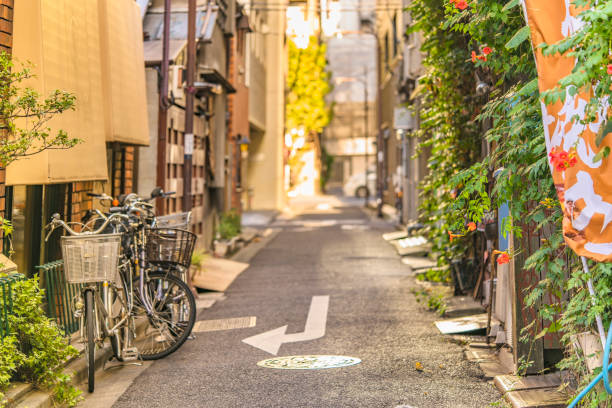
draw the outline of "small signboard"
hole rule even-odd
[[[407,107],[396,107],[394,110],[394,125],[395,129],[406,130],[414,130],[416,126],[414,114],[412,110]]]

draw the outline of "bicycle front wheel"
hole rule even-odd
[[[88,374],[88,392],[90,393],[94,392],[95,374],[95,317],[93,293],[90,289],[85,292],[85,326],[87,343],[86,344],[86,351]]]
[[[187,339],[195,323],[196,313],[195,299],[187,284],[175,276],[167,273],[150,273],[144,286],[144,293],[140,293],[134,306],[137,334],[134,343],[138,350],[141,360],[155,360],[165,357],[178,349]],[[143,294],[152,305],[152,312],[148,314],[143,304]]]

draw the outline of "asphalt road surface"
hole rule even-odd
[[[123,379],[125,390],[114,403],[113,407],[199,407],[222,408],[253,407],[279,408],[310,407],[352,408],[391,407],[435,408],[488,407],[501,397],[494,387],[482,380],[482,373],[476,365],[464,359],[461,347],[448,341],[431,325],[436,316],[422,309],[411,292],[415,284],[392,247],[380,237],[383,232],[393,230],[388,224],[370,219],[358,206],[342,206],[337,199],[329,198],[300,204],[298,216],[287,219],[277,219],[273,225],[282,230],[251,260],[251,266],[237,278],[226,293],[226,297],[198,317],[204,320],[255,316],[255,327],[200,333],[171,356],[140,369],[138,377]],[[324,336],[318,339],[281,344],[277,356],[306,355],[339,355],[356,357],[362,360],[360,364],[347,367],[316,370],[281,370],[258,367],[257,362],[275,356],[241,340],[287,325],[287,334],[304,332],[313,296],[330,296]],[[104,388],[98,387],[89,402],[99,393],[104,394]],[[423,365],[424,371],[414,369],[417,362]]]

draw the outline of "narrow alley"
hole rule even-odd
[[[387,222],[372,219],[357,205],[343,204],[333,196],[301,204],[299,214],[292,218],[276,220],[271,226],[279,230],[262,250],[252,259],[250,267],[238,277],[225,294],[227,298],[200,313],[199,320],[224,319],[255,316],[255,327],[199,333],[176,353],[145,368],[127,366],[118,370],[142,372],[116,401],[113,407],[267,407],[394,407],[398,406],[451,408],[484,407],[501,398],[495,388],[481,379],[482,373],[476,364],[465,360],[462,347],[444,338],[433,325],[436,315],[426,311],[416,301],[411,291],[415,286],[409,267],[403,265],[393,249],[381,237],[382,233],[393,230]],[[274,356],[241,340],[287,325],[287,334],[303,332],[312,297],[329,295],[329,306],[324,337],[315,340],[281,344],[278,356],[309,355],[337,355],[360,358],[362,363],[353,366],[320,370],[282,370],[258,367],[257,362]],[[83,406],[95,407],[110,402],[99,397],[109,391],[99,384],[96,393],[88,396]],[[417,363],[423,364],[423,372],[415,368]]]

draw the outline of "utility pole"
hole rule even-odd
[[[165,189],[166,182],[166,159],[167,137],[168,130],[167,127],[167,112],[169,107],[168,96],[169,51],[171,0],[165,0],[164,5],[164,21],[162,45],[161,80],[159,94],[158,119],[157,167],[157,185]],[[165,199],[160,197],[156,201],[158,213],[165,214]]]
[[[382,56],[382,52],[377,38],[376,42],[377,68],[377,131],[376,166],[377,172],[377,218],[383,218],[383,214],[382,210],[383,204],[383,193],[385,172],[383,166],[387,164],[383,162],[384,157],[384,139],[382,125],[382,119],[383,113],[381,100],[382,96],[381,87],[383,72],[385,61],[381,60]]]
[[[364,65],[364,81],[363,85],[364,89],[364,125],[365,153],[365,184],[366,188],[364,201],[364,207],[368,207],[370,191],[369,190],[369,176],[369,159],[368,146],[369,124],[368,113],[369,115],[368,106],[368,74],[367,65]]]
[[[192,209],[192,158],[194,147],[194,136],[193,132],[195,87],[194,88],[196,63],[196,28],[197,0],[189,0],[188,7],[188,31],[187,54],[187,66],[185,115],[184,138],[183,194],[183,211],[187,212]]]

